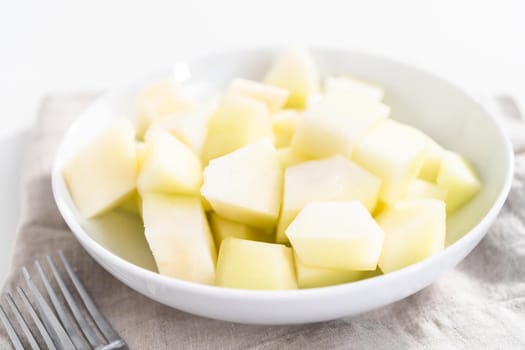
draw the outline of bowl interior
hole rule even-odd
[[[415,68],[399,63],[371,56],[344,51],[326,50],[312,50],[322,75],[349,74],[376,82],[384,86],[387,90],[385,101],[392,109],[391,117],[414,126],[424,131],[445,147],[460,153],[472,162],[481,177],[483,189],[470,203],[447,220],[447,245],[453,244],[481,221],[504,189],[509,170],[510,157],[507,142],[496,122],[471,98],[448,83]],[[112,253],[134,264],[152,271],[157,271],[143,234],[143,225],[139,217],[116,211],[88,221],[81,217],[75,207],[60,174],[61,165],[100,130],[120,116],[133,117],[133,100],[138,89],[149,81],[161,78],[172,78],[188,86],[193,94],[204,96],[215,94],[234,77],[261,79],[275,56],[275,50],[254,50],[213,55],[175,63],[172,67],[142,80],[135,85],[114,89],[103,96],[82,113],[65,137],[57,155],[54,171],[55,195],[63,214],[75,219],[90,237]]]

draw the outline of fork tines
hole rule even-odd
[[[44,296],[34,282],[28,270],[23,266],[22,271],[32,297],[33,304],[22,287],[16,287],[21,303],[17,304],[12,295],[8,293],[6,297],[7,303],[31,349],[40,349],[39,341],[31,329],[27,318],[22,315],[20,304],[26,310],[41,337],[41,341],[48,349],[65,350],[75,349],[79,350],[90,349],[104,350],[117,349],[127,349],[127,345],[115,331],[106,319],[100,312],[66,259],[63,253],[59,250],[59,257],[67,274],[90,317],[90,320],[75,300],[58,271],[53,259],[47,255],[46,260],[58,287],[59,291],[66,303],[66,307],[51,284],[39,261],[35,261],[35,267],[42,281],[52,306],[49,305]],[[22,342],[5,309],[0,304],[0,318],[15,349],[25,349]]]

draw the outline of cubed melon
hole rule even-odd
[[[261,290],[282,290],[297,289],[297,285],[294,268],[294,263],[292,249],[280,244],[266,243],[234,238],[229,237],[222,242],[220,249],[217,264],[216,285],[224,287],[244,289]]]
[[[138,137],[142,138],[152,123],[174,113],[186,110],[192,107],[194,103],[185,93],[182,88],[173,81],[169,80],[163,80],[153,83],[144,88],[137,96],[136,101],[136,132]]]
[[[385,120],[379,125],[371,130],[358,144],[353,154],[352,159],[357,163],[382,179],[382,183],[379,198],[388,205],[392,204],[403,196],[407,189],[410,182],[416,178],[420,170],[423,163],[427,144],[420,132],[411,127],[392,120]]]
[[[325,94],[342,93],[340,92],[359,96],[362,98],[369,99],[375,101],[381,101],[384,96],[384,88],[378,85],[359,79],[348,76],[333,76],[325,78],[324,85]]]
[[[198,197],[182,196],[175,196],[149,193],[143,197],[143,216],[146,238],[155,260],[160,274],[200,283],[213,284],[215,279],[216,248],[204,213]]]
[[[342,156],[334,156],[329,158],[307,162],[285,169],[283,202],[277,229],[276,241],[283,243],[289,242],[284,231],[304,206],[310,202],[323,201],[341,201],[360,200],[369,211],[374,211],[380,187],[380,180],[374,175]]]
[[[244,147],[226,155],[212,160],[204,171],[204,183],[201,190],[202,195],[208,200],[212,207],[220,216],[256,227],[270,228],[275,226],[279,212],[282,189],[282,171],[275,149],[272,144],[271,140],[264,140]]]
[[[129,196],[136,186],[137,176],[137,165],[133,126],[129,120],[122,119],[115,122],[68,160],[62,170],[63,176],[76,207],[83,216],[90,218],[116,207]]]
[[[447,197],[447,190],[433,183],[419,179],[414,179],[416,180],[411,181],[406,192],[403,196],[403,199],[437,199],[443,201],[445,201]]]
[[[306,205],[287,228],[286,233],[299,260],[306,266],[348,270],[375,270],[380,256],[384,235],[382,230],[374,220],[369,212],[360,201],[350,201],[348,202],[317,202]]]
[[[424,180],[432,182],[435,182],[438,174],[441,163],[445,150],[439,144],[429,137],[425,135],[427,138],[427,150],[424,159],[422,167],[419,174],[419,177]]]
[[[407,190],[400,200],[408,200],[431,199],[435,199],[445,201],[447,196],[447,190],[433,183],[423,180],[419,179],[415,179],[409,183]],[[390,206],[381,201],[379,201],[374,212],[374,217],[376,217],[389,208]]]
[[[379,261],[379,266],[384,273],[388,273],[421,261],[437,253],[444,249],[446,232],[446,216],[445,203],[439,200],[431,199],[413,200],[400,201],[391,206],[380,215],[375,218],[385,233],[385,238]]]
[[[216,245],[220,247],[221,242],[225,239],[229,237],[258,241],[268,242],[273,241],[273,235],[268,234],[262,230],[248,225],[223,218],[218,215],[214,212],[210,212],[209,215],[209,222],[215,239]]]
[[[277,149],[277,155],[280,162],[283,168],[285,168],[302,163],[307,161],[312,160],[312,158],[300,153],[295,152],[289,147],[285,147],[283,148]]]
[[[437,184],[447,190],[447,198],[446,200],[447,212],[451,213],[461,207],[475,196],[481,190],[481,184],[472,166],[463,158],[458,154],[450,151],[446,151],[443,156],[443,157],[437,178]]]
[[[152,123],[145,135],[144,138],[147,142],[150,134],[154,133],[159,128],[167,131],[191,149],[196,155],[200,156],[208,133],[209,120],[214,112],[217,105],[213,101],[183,112],[181,112],[169,115]]]
[[[333,285],[355,281],[361,279],[366,275],[366,271],[359,271],[341,270],[310,267],[305,265],[298,259],[295,253],[295,262],[297,281],[299,288],[313,288]]]
[[[272,115],[271,118],[272,128],[274,139],[274,144],[277,148],[288,147],[295,132],[298,123],[300,119],[300,115],[297,111],[288,109],[289,110],[283,110]]]
[[[226,93],[230,93],[247,96],[257,100],[263,103],[267,106],[269,112],[274,113],[282,109],[290,94],[288,90],[275,86],[245,79],[237,78],[232,81]]]
[[[337,154],[349,157],[355,146],[365,133],[380,121],[387,118],[390,110],[388,106],[376,101],[362,98],[358,95],[342,93],[336,93],[326,96],[306,110],[297,125],[297,129],[291,142],[291,146],[296,152],[305,154],[315,158],[321,158]]]
[[[199,159],[189,148],[166,131],[162,129],[157,129],[155,133],[148,138],[146,154],[144,156],[144,163],[140,172],[138,180],[138,188],[141,194],[148,192],[156,192],[170,194],[175,194],[198,195],[202,182],[202,167]]]
[[[264,80],[268,84],[280,87],[289,91],[290,94],[286,103],[286,107],[295,108],[301,108],[305,107],[310,96],[317,94],[320,90],[320,80],[317,68],[313,58],[309,52],[303,49],[290,49],[280,55],[271,67]]]
[[[233,94],[227,94],[221,101],[217,109],[210,119],[208,133],[202,153],[201,157],[205,165],[211,160],[231,152],[237,149],[265,138],[272,138],[272,132],[271,121],[268,115],[267,107],[261,102],[249,97]]]

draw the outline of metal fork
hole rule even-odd
[[[66,259],[62,251],[59,251],[59,257],[84,306],[91,318],[90,321],[84,314],[64,282],[50,256],[46,257],[47,263],[62,295],[69,308],[69,312],[57,295],[39,262],[35,260],[35,267],[44,285],[53,308],[48,303],[34,282],[27,269],[23,266],[22,271],[32,297],[33,305],[22,287],[17,287],[17,292],[23,306],[27,311],[47,348],[55,350],[88,349],[104,350],[117,349],[121,350],[128,349],[127,345],[111,326],[107,320],[100,312]],[[7,293],[6,300],[31,349],[41,349],[39,344],[27,321],[12,295]],[[15,349],[25,349],[22,342],[4,308],[0,304],[0,318]]]

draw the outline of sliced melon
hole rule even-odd
[[[279,87],[288,90],[290,94],[286,103],[286,107],[295,108],[304,108],[309,98],[313,95],[317,94],[320,90],[320,80],[317,68],[313,58],[308,51],[301,49],[290,49],[279,56],[270,69],[265,78],[265,83]]]
[[[366,208],[358,201],[350,201],[348,202],[317,202],[306,205],[288,227],[285,231],[299,260],[306,266],[348,270],[375,270],[380,256],[384,237],[384,233],[374,220]]]
[[[388,273],[421,261],[437,253],[444,249],[446,232],[446,216],[445,203],[439,200],[429,199],[413,200],[399,201],[375,218],[385,233],[385,238],[379,261],[379,266],[384,273]]]
[[[129,120],[122,119],[115,122],[78,152],[64,165],[62,173],[72,198],[77,208],[83,216],[90,218],[116,207],[123,201],[135,190],[137,178],[137,165],[133,126]]]
[[[204,183],[201,190],[202,195],[206,198],[214,210],[222,217],[257,227],[270,228],[275,226],[279,212],[282,189],[282,170],[275,150],[270,140],[264,140],[244,147],[226,155],[212,160],[204,171]]]
[[[292,249],[280,244],[265,243],[235,238],[226,238],[222,243],[220,249],[217,264],[217,271],[216,284],[223,287],[258,290],[282,290],[297,289],[297,285],[294,268],[294,263]]]

